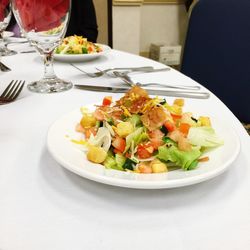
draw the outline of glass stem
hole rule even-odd
[[[55,78],[56,78],[56,76],[54,72],[53,63],[53,52],[45,52],[44,55],[44,78],[48,79]]]
[[[4,42],[3,35],[3,31],[0,31],[0,48],[4,48]]]

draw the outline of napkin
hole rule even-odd
[[[16,0],[16,5],[13,7],[18,9],[23,28],[27,32],[34,30],[37,32],[46,31],[60,26],[62,19],[68,11],[70,2],[67,0]]]

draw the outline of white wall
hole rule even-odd
[[[149,51],[149,47],[151,43],[164,43],[169,45],[176,44],[182,44],[185,36],[186,26],[188,17],[184,5],[165,4],[157,5],[158,4],[153,5],[127,6],[113,6],[113,47],[116,49],[122,50],[136,54]]]

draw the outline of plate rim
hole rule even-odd
[[[50,139],[50,133],[60,120],[76,112],[80,112],[79,109],[75,109],[63,115],[54,121],[51,125],[48,130],[47,137],[47,147],[52,157],[56,160],[59,165],[72,172],[82,177],[99,183],[126,188],[139,189],[167,189],[187,186],[192,185],[206,181],[211,179],[221,174],[227,170],[237,158],[239,154],[241,149],[241,145],[239,137],[234,128],[230,126],[226,127],[234,134],[234,139],[237,141],[235,150],[234,151],[230,158],[226,161],[218,168],[213,169],[208,172],[201,173],[197,175],[181,179],[167,180],[169,179],[155,181],[149,180],[145,180],[114,178],[111,176],[96,174],[91,173],[83,168],[80,172],[78,169],[71,166],[68,161],[62,158],[54,152],[57,151],[51,146]],[[116,170],[108,170],[103,167],[105,171],[110,171],[121,172]],[[144,174],[132,173],[135,175],[141,176]],[[151,175],[158,176],[162,174],[155,174],[151,174]],[[145,174],[145,176],[151,176],[149,174]],[[164,174],[168,173],[163,173]]]

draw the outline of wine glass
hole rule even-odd
[[[38,51],[44,58],[44,73],[43,78],[28,85],[28,89],[31,91],[41,93],[51,93],[64,91],[69,89],[73,86],[71,82],[59,78],[55,75],[53,67],[53,53],[55,49],[59,44],[63,38],[66,32],[69,20],[71,7],[71,0],[12,0],[12,10],[17,21],[23,33],[32,45],[35,46]]]
[[[5,30],[9,24],[11,18],[12,12],[11,14],[11,9],[9,0],[0,0],[0,56],[7,56],[16,54],[18,52],[13,51],[8,49],[6,45],[5,46],[4,38],[3,34]]]

